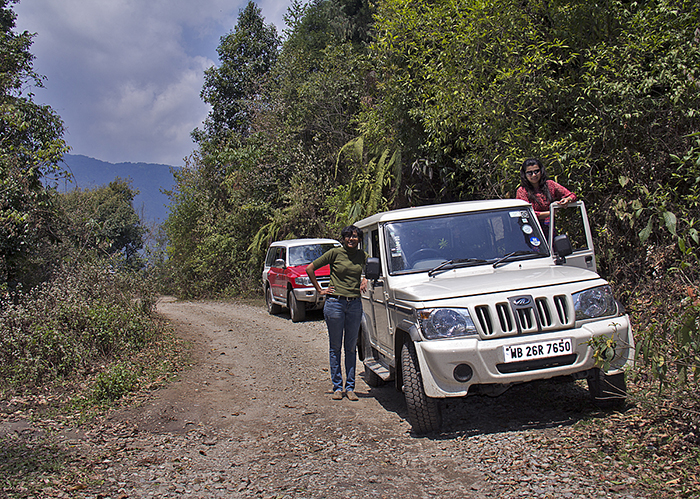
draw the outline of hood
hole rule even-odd
[[[449,270],[431,277],[424,273],[396,277],[396,281],[392,281],[391,287],[395,290],[396,300],[423,302],[436,300],[506,292],[515,294],[538,288],[589,281],[591,286],[606,283],[596,272],[575,267],[561,266],[509,269],[505,267],[494,269],[491,265],[474,268]],[[406,279],[405,284],[400,283],[402,279]]]
[[[287,272],[291,278],[292,277],[306,276],[306,268],[308,264],[297,266],[291,266],[287,267]],[[317,277],[326,277],[330,275],[330,267],[331,266],[327,265],[314,270]]]

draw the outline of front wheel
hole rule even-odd
[[[265,295],[267,308],[269,315],[275,315],[281,313],[281,306],[273,302],[273,298],[272,291],[269,285],[266,290],[266,294]]]
[[[403,345],[401,352],[401,363],[404,387],[403,388],[408,414],[408,420],[416,433],[421,434],[439,431],[442,421],[438,400],[427,396],[424,390],[415,347],[410,341]]]
[[[594,404],[600,408],[609,409],[622,409],[625,405],[627,393],[626,388],[625,375],[623,372],[611,375],[606,375],[600,368],[595,368],[589,374],[587,378],[590,396]]]
[[[290,290],[288,296],[288,304],[290,312],[290,316],[293,323],[304,321],[306,315],[306,311],[305,304],[296,300],[293,290]]]

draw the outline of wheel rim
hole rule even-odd
[[[266,300],[268,311],[268,312],[272,312],[273,303],[272,300],[272,294],[270,286],[269,288],[268,286],[266,296]]]

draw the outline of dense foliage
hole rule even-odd
[[[153,295],[145,281],[128,272],[115,272],[98,260],[94,262],[83,262],[61,269],[51,281],[38,286],[19,300],[3,302],[0,312],[0,376],[4,386],[19,385],[31,386],[94,371],[102,364],[115,357],[123,357],[132,354],[147,343],[153,333],[148,315],[153,304]],[[134,289],[140,289],[141,297],[135,302]]]
[[[143,265],[139,252],[144,247],[143,238],[145,229],[133,206],[133,200],[137,193],[130,186],[128,181],[117,178],[107,185],[88,190],[75,189],[58,198],[67,226],[66,235],[71,241],[73,246],[78,249],[78,256],[94,253],[105,257],[117,263],[122,261],[131,268],[138,269]]]

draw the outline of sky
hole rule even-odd
[[[71,149],[70,153],[88,156],[111,163],[132,162],[154,163],[181,166],[196,147],[189,134],[205,120],[210,108],[200,99],[204,70],[218,63],[217,49],[221,37],[232,31],[248,0],[22,0],[12,8],[17,15],[15,31],[36,33],[30,52],[35,56],[34,71],[46,77],[45,88],[32,88],[35,103],[49,105],[60,115],[66,127],[64,138]],[[266,24],[275,24],[280,35],[284,26],[283,18],[292,0],[257,0]]]

